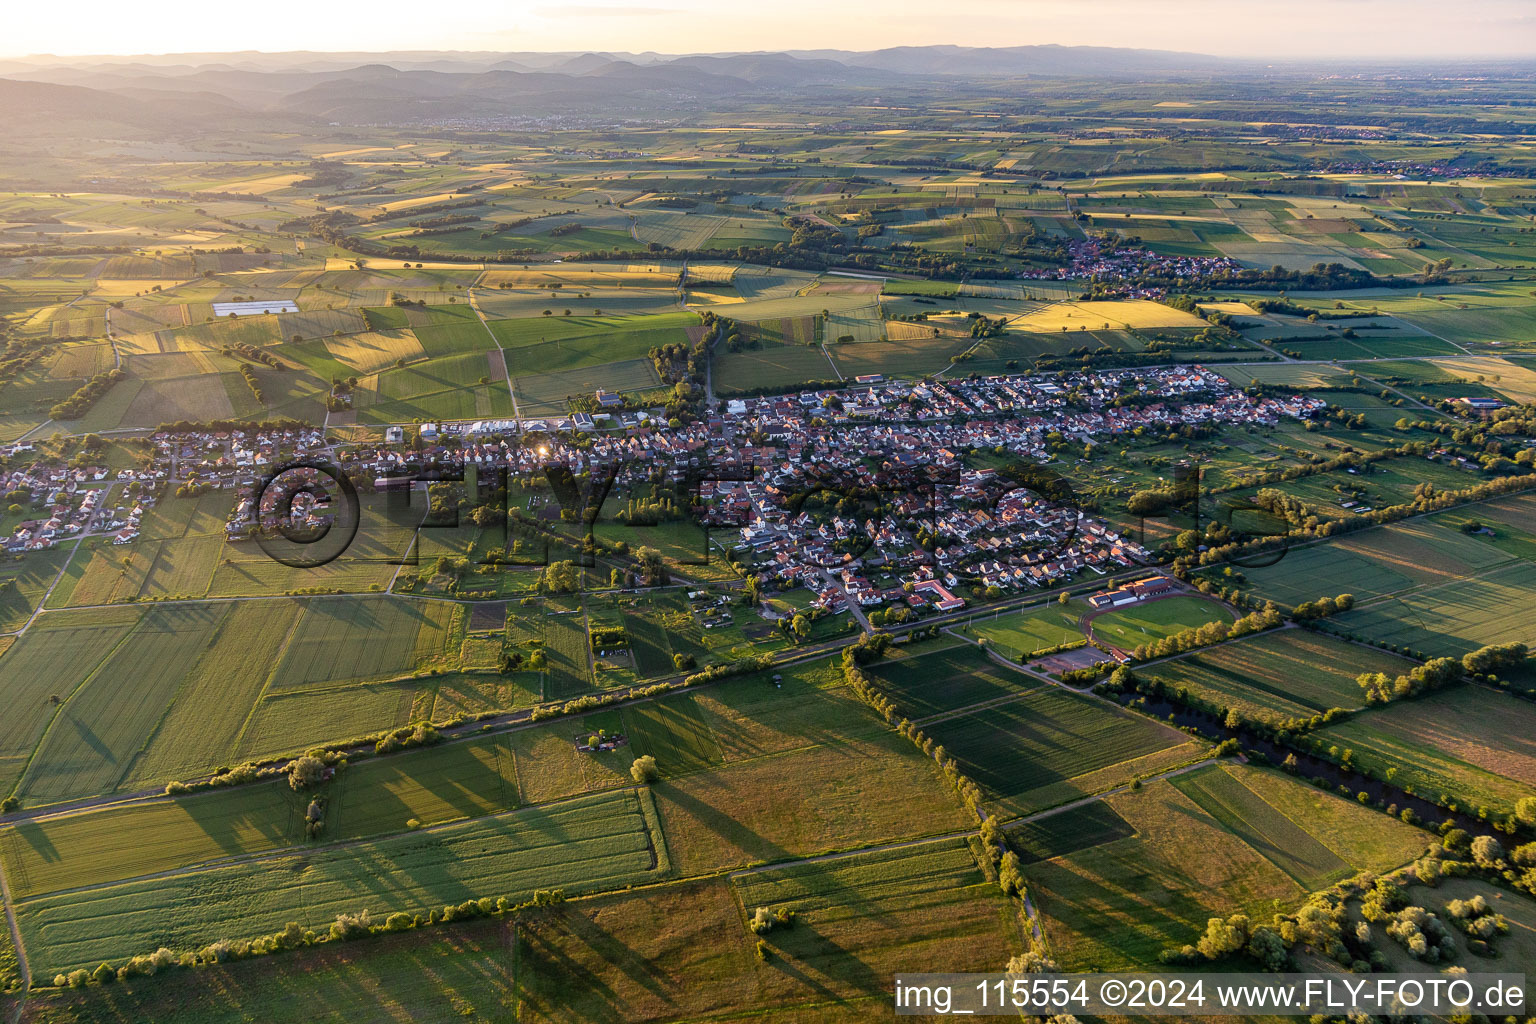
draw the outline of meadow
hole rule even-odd
[[[1311,788],[1272,771],[1232,765],[1214,765],[1105,798],[1103,811],[1072,810],[1040,819],[1025,826],[1024,843],[1033,853],[1023,872],[1041,917],[1051,954],[1065,970],[1155,970],[1162,949],[1194,942],[1211,916],[1247,913],[1257,919],[1296,908],[1313,886],[1362,869],[1385,871],[1414,858],[1429,841],[1425,833],[1349,801]]]
[[[895,701],[902,715],[917,721],[930,716],[1021,693],[1041,685],[1038,680],[1000,665],[991,659],[982,647],[964,645],[938,651],[884,660],[866,670],[883,692]]]
[[[1364,694],[1355,679],[1362,673],[1384,672],[1390,676],[1406,673],[1414,664],[1397,656],[1323,635],[1297,630],[1283,630],[1252,637],[1139,670],[1137,675],[1156,681],[1176,692],[1183,688],[1195,702],[1221,709],[1234,709],[1246,717],[1274,723],[1321,714],[1334,707],[1354,711],[1364,706]]]
[[[36,973],[46,975],[165,946],[193,949],[222,938],[280,931],[288,921],[323,930],[338,913],[368,910],[380,917],[396,911],[425,914],[430,908],[488,895],[524,899],[536,889],[560,886],[576,891],[610,888],[664,874],[647,793],[626,789],[340,848],[271,857],[225,867],[184,871],[150,880],[112,884],[62,897],[45,896],[20,903],[17,911]]]
[[[958,761],[963,771],[977,783],[1005,816],[1023,814],[1126,783],[1136,776],[1155,774],[1201,756],[1206,746],[1167,726],[1116,707],[1106,701],[1053,686],[1041,686],[1011,701],[924,722],[923,731]]]
[[[1317,736],[1341,757],[1347,749],[1354,764],[1418,795],[1446,797],[1473,811],[1485,807],[1502,815],[1511,812],[1516,801],[1530,794],[1536,785],[1536,713],[1526,701],[1481,687],[1463,686],[1411,700],[1375,708],[1320,730]]]

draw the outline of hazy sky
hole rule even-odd
[[[1536,0],[984,0],[584,0],[456,0],[440,5],[413,0],[268,0],[250,5],[192,0],[69,0],[60,6],[32,1],[8,4],[0,46],[3,56],[31,54],[118,54],[253,50],[624,50],[674,53],[797,48],[867,49],[936,43],[999,46],[1044,43],[1160,48],[1246,56],[1432,56],[1491,55],[1536,57]]]

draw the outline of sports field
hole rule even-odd
[[[1151,600],[1124,608],[1111,610],[1092,617],[1087,625],[1095,640],[1126,651],[1214,621],[1230,621],[1233,617],[1231,612],[1219,603],[1203,597],[1177,596]]]
[[[1071,601],[1066,604],[1052,603],[973,620],[965,626],[966,634],[984,638],[989,645],[1011,660],[1020,662],[1041,650],[1086,640],[1080,620],[1088,608],[1083,601]]]

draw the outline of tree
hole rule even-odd
[[[659,780],[659,772],[655,759],[652,755],[643,755],[636,758],[632,764],[630,771],[631,776],[637,783],[649,784]]]
[[[795,615],[791,622],[790,627],[791,631],[797,639],[803,639],[809,634],[810,628],[810,621],[802,612]]]
[[[1536,796],[1519,799],[1515,806],[1515,817],[1521,823],[1528,826],[1536,824]]]
[[[1238,914],[1225,919],[1214,917],[1208,920],[1207,928],[1197,944],[1198,951],[1208,959],[1214,960],[1222,959],[1244,948],[1249,939],[1249,919],[1246,915]]]
[[[1503,861],[1505,853],[1502,846],[1496,838],[1486,835],[1480,835],[1472,840],[1471,850],[1474,860],[1482,867],[1496,867]]]
[[[292,789],[299,790],[310,788],[325,780],[327,769],[324,761],[311,755],[305,755],[290,762],[288,769],[289,781]]]

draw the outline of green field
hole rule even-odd
[[[663,775],[675,776],[723,765],[724,758],[717,741],[691,695],[683,695],[632,705],[625,709],[624,718],[634,754],[654,756]]]
[[[270,684],[271,691],[298,690],[318,684],[381,678],[408,672],[431,659],[443,657],[450,620],[456,611],[455,605],[384,597],[311,599],[285,645]]]
[[[1042,686],[1006,703],[925,723],[922,730],[959,762],[964,772],[977,782],[1005,813],[1025,813],[1126,783],[1134,776],[1155,773],[1199,756],[1204,745],[1167,726],[1120,709],[1107,702],[1053,686]]]
[[[944,839],[875,854],[856,854],[815,863],[733,875],[731,887],[748,915],[757,907],[793,909],[797,917],[794,928],[770,933],[768,943],[790,968],[832,981],[839,992],[873,995],[884,991],[885,983],[877,980],[918,957],[938,971],[963,963],[978,963],[978,955],[1006,963],[1008,949],[1020,940],[1017,918],[981,870],[969,845],[963,839]],[[852,959],[861,969],[850,971]]]
[[[1126,651],[1134,648],[1213,621],[1223,621],[1232,619],[1230,611],[1216,602],[1202,597],[1180,596],[1157,599],[1124,608],[1108,611],[1092,618],[1089,627],[1095,640]]]
[[[512,809],[519,805],[516,761],[507,738],[487,737],[425,748],[352,764],[325,789],[327,797],[325,839],[338,841],[379,836],[466,818],[476,818]]]
[[[1299,906],[1312,884],[1359,870],[1387,871],[1417,856],[1428,842],[1428,835],[1355,803],[1305,786],[1278,773],[1239,766],[1213,766],[1106,798],[1107,810],[1088,813],[1078,809],[1043,818],[1027,827],[1020,844],[1034,858],[1023,871],[1042,920],[1053,957],[1066,970],[1155,969],[1162,949],[1194,942],[1211,916],[1245,912],[1257,919]]]
[[[1038,680],[997,664],[980,648],[965,644],[945,650],[884,661],[867,670],[883,691],[895,701],[904,716],[916,720],[939,713],[967,707],[985,701],[1017,694],[1040,685]]]
[[[1364,694],[1355,679],[1363,672],[1384,672],[1392,677],[1412,669],[1413,662],[1376,650],[1323,635],[1296,630],[1284,630],[1246,639],[1143,669],[1137,673],[1175,691],[1184,688],[1194,700],[1219,708],[1235,709],[1244,715],[1273,722],[1310,717],[1336,707],[1352,711],[1364,706]]]
[[[713,372],[716,391],[722,395],[762,388],[787,389],[796,387],[808,382],[840,379],[841,375],[819,346],[797,346],[781,345],[766,347],[760,350],[718,354],[713,357]]]
[[[1368,711],[1320,730],[1317,736],[1331,747],[1352,751],[1353,762],[1377,775],[1389,775],[1395,784],[1420,795],[1447,797],[1470,809],[1484,807],[1501,814],[1510,813],[1515,802],[1536,789],[1536,753],[1529,742],[1536,725],[1536,710],[1523,700],[1483,688],[1464,686]]]
[[[217,939],[274,932],[293,920],[323,930],[338,913],[367,909],[381,917],[395,911],[423,913],[442,904],[485,895],[527,898],[538,887],[562,886],[575,891],[609,888],[647,879],[667,869],[659,859],[646,793],[622,790],[348,847],[318,850],[299,857],[279,856],[230,867],[184,872],[147,881],[119,883],[64,897],[42,897],[21,903],[17,911],[35,971],[43,976],[166,945],[181,949],[196,949]]]
[[[1261,595],[1289,605],[1320,596],[1318,579],[1343,580],[1356,598],[1356,607],[1333,620],[1336,626],[1354,634],[1434,655],[1459,655],[1488,644],[1516,641],[1525,638],[1522,608],[1528,606],[1534,587],[1530,557],[1531,498],[1520,495],[1353,534],[1338,540],[1291,550],[1274,566],[1244,570],[1250,584]],[[1492,524],[1496,536],[1479,538],[1462,533],[1456,526],[1473,517]]]
[[[1066,644],[1085,641],[1080,618],[1088,608],[1084,602],[1076,601],[1063,605],[1054,603],[1026,609],[1020,612],[1008,612],[991,617],[974,619],[964,627],[968,633],[985,639],[989,645],[1013,661],[1024,661],[1038,651]]]
[[[108,1019],[157,1021],[166,1024],[237,1024],[251,1020],[278,1020],[302,1002],[316,1015],[358,1020],[383,1011],[413,1020],[442,1020],[471,1015],[477,1020],[511,1022],[510,1006],[516,999],[513,953],[503,938],[499,920],[381,937],[369,942],[316,948],[306,955],[302,972],[292,970],[292,958],[266,958],[212,965],[195,971],[166,972],[88,991],[33,989],[31,1012],[44,1019],[80,1024]]]

